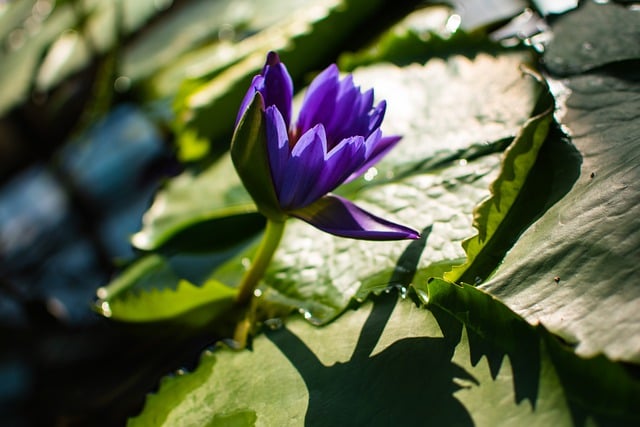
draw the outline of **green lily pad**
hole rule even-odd
[[[437,265],[457,263],[464,255],[459,243],[471,233],[471,209],[489,193],[486,189],[493,178],[499,164],[499,154],[494,154],[461,164],[456,163],[433,174],[421,174],[384,185],[374,186],[361,191],[354,200],[360,206],[380,216],[422,231],[422,237],[419,241],[372,242],[339,238],[320,231],[301,221],[290,221],[264,281],[263,297],[269,300],[287,303],[304,311],[308,320],[321,324],[334,319],[348,306],[352,298],[362,300],[371,292],[379,292],[391,285],[405,287],[409,285],[414,273]],[[395,267],[400,258],[405,273],[399,275]]]
[[[121,64],[120,72],[134,83],[146,84],[155,97],[174,96],[182,80],[186,78],[200,78],[235,62],[241,57],[241,49],[236,49],[236,44],[248,36],[276,24],[307,3],[303,0],[269,1],[248,0],[240,2],[233,0],[220,0],[214,1],[201,0],[190,2],[175,10],[158,25],[152,26],[135,40],[124,48]]]
[[[209,323],[231,309],[235,301],[236,289],[213,279],[206,279],[207,275],[217,263],[215,258],[203,259],[173,260],[157,255],[149,255],[138,260],[123,273],[105,287],[99,288],[97,292],[99,299],[96,304],[96,308],[103,316],[124,322],[143,323],[168,321],[185,324],[195,328]],[[204,270],[204,274],[197,274],[196,269]],[[193,282],[181,277],[189,277]],[[184,269],[190,270],[185,275]]]
[[[507,355],[511,361],[516,399],[520,400],[526,398],[535,404],[537,374],[544,371],[537,358],[540,349],[548,353],[560,382],[557,391],[563,390],[576,424],[580,424],[591,416],[601,425],[631,425],[640,419],[636,409],[640,401],[640,382],[627,371],[624,366],[613,363],[601,354],[585,358],[577,357],[573,349],[560,341],[542,326],[533,327],[494,297],[468,285],[457,286],[439,279],[433,279],[416,287],[419,295],[430,307],[436,306],[452,314],[466,326],[470,341],[472,358],[477,360],[484,356],[495,369],[499,368],[503,356]],[[503,352],[493,353],[487,343],[495,341]]]
[[[257,212],[255,205],[238,178],[228,153],[197,176],[186,172],[168,182],[165,188],[158,192],[151,207],[144,216],[142,229],[132,236],[132,243],[136,248],[147,251],[162,250],[192,252],[220,250],[233,245],[260,231],[264,225],[264,219]]]
[[[515,363],[509,348],[514,345],[511,334],[505,337],[478,336],[479,330],[496,328],[497,320],[484,316],[474,319],[473,327],[463,324],[443,310],[429,311],[391,292],[345,314],[333,323],[321,328],[311,326],[301,318],[289,319],[284,327],[267,332],[254,340],[251,350],[233,351],[220,345],[215,351],[204,353],[197,370],[164,379],[157,393],[148,396],[143,413],[129,421],[129,426],[192,425],[213,425],[231,421],[240,426],[303,425],[496,425],[571,425],[578,399],[587,394],[607,400],[608,385],[603,381],[594,382],[588,391],[565,386],[562,367],[533,330],[520,318],[520,325],[532,331],[516,341],[537,350],[526,355],[526,360],[534,364],[530,373]],[[630,400],[618,402],[618,406],[637,403],[639,385],[626,376],[619,376],[617,396]],[[572,381],[588,373],[570,352],[566,356],[578,369],[568,373]],[[601,415],[599,407],[584,409],[586,417],[612,419],[610,414]],[[599,371],[621,373],[617,366],[607,362]],[[627,412],[631,425],[637,415]],[[623,416],[613,420],[628,421]],[[487,402],[491,402],[491,410],[487,411]]]
[[[615,360],[640,361],[640,342],[634,338],[640,326],[640,315],[637,308],[640,297],[640,287],[636,286],[640,253],[638,186],[639,177],[637,136],[640,132],[640,126],[637,119],[639,87],[632,72],[618,75],[592,74],[569,79],[564,90],[559,81],[552,84],[558,93],[570,94],[560,106],[562,124],[583,158],[578,180],[565,197],[552,207],[523,235],[506,257],[493,278],[481,287],[503,300],[508,306],[531,322],[540,323],[569,342],[574,343],[579,354],[586,356],[602,353]]]
[[[489,145],[514,137],[530,116],[542,88],[533,78],[524,75],[522,70],[532,59],[529,52],[512,51],[496,56],[479,53],[472,59],[457,54],[445,60],[437,58],[431,59],[424,65],[415,63],[404,67],[383,63],[361,68],[354,73],[355,82],[363,87],[373,87],[377,98],[387,100],[387,110],[383,127],[384,134],[399,134],[404,138],[377,167],[383,178],[389,172],[392,176],[416,169],[437,168],[454,159],[466,158],[465,151],[476,145]],[[504,148],[500,143],[496,150]]]
[[[445,275],[446,280],[480,284],[485,280],[502,258],[521,230],[526,227],[522,223],[524,219],[538,214],[530,197],[532,192],[523,191],[528,181],[533,183],[529,186],[540,187],[540,182],[537,175],[530,173],[537,163],[539,151],[547,138],[554,107],[553,99],[547,91],[539,100],[537,110],[541,110],[525,124],[518,135],[505,152],[499,176],[491,185],[490,189],[492,196],[481,203],[474,211],[474,226],[480,233],[462,242],[467,256],[465,264],[455,267]],[[526,204],[529,212],[518,212],[517,207],[520,200],[520,205]]]
[[[341,55],[338,62],[341,70],[351,71],[356,68],[380,62],[390,62],[400,66],[408,65],[414,62],[424,63],[428,59],[436,57],[445,58],[455,55],[464,55],[473,58],[478,52],[491,53],[505,52],[507,49],[477,31],[470,33],[459,28],[459,17],[454,10],[449,7],[438,5],[431,5],[410,14],[404,19],[384,33],[369,46],[357,52],[346,52]]]
[[[553,26],[554,40],[548,47],[544,55],[545,63],[551,72],[561,76],[585,72],[610,63],[636,59],[640,58],[639,30],[640,26],[640,11],[628,8],[614,3],[598,4],[598,2],[586,1],[577,9],[558,18],[557,22]]]

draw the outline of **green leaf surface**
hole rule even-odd
[[[636,73],[623,71],[617,75],[593,74],[567,79],[565,88],[557,81],[552,83],[560,98],[566,99],[559,107],[563,113],[560,122],[571,137],[582,158],[579,178],[565,197],[552,207],[522,236],[506,257],[493,278],[481,287],[503,300],[511,308],[532,323],[540,323],[576,346],[579,354],[586,356],[602,353],[613,359],[640,362],[640,342],[635,338],[640,327],[640,289],[637,285],[640,238],[638,194],[640,190],[639,146],[640,123],[637,119],[640,108],[640,92]]]
[[[612,3],[600,4],[594,1],[585,1],[579,8],[560,17],[553,25],[554,41],[549,44],[544,56],[546,65],[552,73],[563,76],[585,72],[610,63],[631,60],[637,60],[640,56],[640,11]],[[638,65],[629,64],[630,68]]]
[[[288,223],[280,246],[275,255],[264,281],[266,285],[262,295],[269,300],[287,303],[304,311],[309,321],[322,324],[334,319],[347,307],[352,298],[363,299],[371,292],[379,292],[391,285],[408,287],[415,272],[441,264],[458,262],[465,255],[460,246],[461,241],[472,232],[470,214],[474,206],[488,194],[486,189],[493,178],[499,164],[499,154],[485,156],[462,165],[457,162],[432,174],[424,173],[383,185],[370,187],[360,192],[354,200],[359,206],[377,215],[422,231],[422,238],[412,243],[408,241],[374,242],[339,238],[320,231],[301,221],[292,220]],[[395,267],[400,258],[404,274],[399,274]]]
[[[381,177],[415,173],[419,170],[436,169],[449,162],[471,156],[467,151],[480,146],[485,148],[498,143],[494,150],[502,149],[502,140],[513,138],[531,115],[541,90],[540,84],[530,77],[523,75],[521,68],[532,60],[529,52],[511,51],[495,56],[478,52],[473,58],[459,55],[454,55],[446,59],[434,58],[423,64],[414,63],[403,67],[385,63],[381,63],[358,69],[354,72],[355,82],[363,87],[373,87],[377,98],[387,100],[385,120],[382,127],[385,134],[400,134],[403,139],[376,168]]]
[[[129,322],[156,322],[169,321],[195,326],[201,326],[208,323],[222,315],[232,307],[236,293],[236,289],[208,277],[221,260],[216,257],[182,257],[168,258],[158,255],[149,255],[140,259],[130,266],[120,275],[106,286],[97,290],[98,299],[96,309],[103,315],[118,321]]]
[[[98,2],[87,0],[73,1],[39,2],[32,0],[25,0],[4,5],[0,15],[0,38],[6,43],[7,49],[0,52],[0,61],[2,68],[0,75],[0,115],[26,100],[31,90],[42,92],[50,91],[70,76],[86,67],[91,59],[104,54],[115,47],[120,38],[135,32],[152,16],[159,11],[158,2],[153,0],[141,0],[133,2],[110,0]]]
[[[122,74],[131,78],[133,82],[140,82],[146,85],[153,98],[174,97],[183,80],[209,78],[240,60],[254,49],[253,42],[244,42],[246,38],[270,27],[281,25],[291,13],[299,14],[301,8],[309,4],[308,0],[282,0],[274,1],[250,0],[239,2],[235,0],[199,0],[189,2],[177,10],[160,25],[152,26],[134,42],[126,46],[122,60]]]
[[[576,424],[582,424],[587,417],[592,416],[598,424],[611,425],[631,424],[640,420],[636,409],[640,403],[640,381],[632,376],[623,366],[613,363],[600,354],[586,359],[576,356],[573,349],[560,341],[541,326],[533,327],[494,297],[468,285],[457,286],[439,279],[434,279],[417,287],[420,297],[431,306],[435,305],[452,314],[467,326],[467,333],[477,335],[476,347],[481,351],[475,354],[476,360],[483,356],[498,366],[501,362],[499,354],[493,354],[484,346],[489,342],[494,342],[511,361],[517,399],[520,389],[520,396],[535,401],[535,396],[526,394],[535,390],[536,372],[540,367],[536,355],[541,347],[555,366],[557,374],[571,409]]]
[[[557,119],[565,132],[570,136],[580,157],[569,192],[524,233],[503,262],[493,278],[481,287],[503,300],[508,306],[533,324],[540,323],[575,346],[579,355],[588,356],[602,353],[613,359],[634,362],[640,362],[640,342],[635,338],[640,327],[640,316],[637,308],[640,301],[640,288],[637,283],[640,248],[638,186],[639,134],[640,88],[637,71],[616,56],[622,46],[636,46],[633,25],[620,27],[618,21],[610,19],[610,13],[626,12],[625,21],[637,19],[637,12],[625,11],[616,5],[598,5],[587,3],[579,10],[565,16],[565,20],[589,16],[590,32],[601,36],[602,49],[596,49],[592,58],[599,65],[609,65],[561,81],[550,79],[550,84],[558,104]],[[574,42],[577,37],[568,31],[555,33],[547,54]],[[551,188],[566,184],[559,180],[553,180]],[[579,72],[584,70],[568,69],[559,72]],[[575,58],[566,52],[567,59]]]
[[[157,393],[148,396],[144,411],[137,417],[129,420],[129,426],[214,425],[230,420],[241,426],[358,425],[377,426],[400,425],[525,425],[540,426],[572,424],[577,399],[587,394],[607,400],[608,384],[601,380],[594,382],[588,391],[564,386],[562,366],[527,323],[512,316],[526,330],[533,332],[517,339],[535,352],[523,354],[532,366],[518,365],[513,352],[506,350],[517,344],[508,340],[514,335],[479,337],[477,330],[498,330],[505,327],[490,316],[478,316],[472,326],[464,325],[450,314],[435,307],[433,312],[417,306],[408,299],[399,299],[394,292],[383,295],[353,311],[348,311],[335,322],[321,328],[314,327],[300,318],[289,319],[284,327],[267,332],[255,339],[251,350],[233,351],[220,345],[212,352],[205,352],[195,372],[165,378]],[[637,403],[637,385],[627,376],[618,376],[623,381],[615,395],[629,400],[616,402],[620,405]],[[581,415],[590,420],[613,419],[620,425],[628,420],[599,413],[601,407],[587,408]],[[565,355],[578,368],[568,373],[572,381],[588,372],[569,351]],[[599,367],[601,373],[620,372],[617,366],[606,361]],[[474,297],[464,309],[470,310],[477,301]],[[626,412],[632,423],[637,414]]]
[[[260,231],[264,225],[264,219],[256,210],[253,201],[240,182],[229,155],[225,155],[200,174],[195,176],[187,172],[169,181],[164,189],[158,192],[151,207],[144,215],[142,229],[132,236],[132,243],[136,248],[147,251],[160,250],[190,252],[219,250],[233,245]]]
[[[517,215],[517,208],[512,210],[514,203],[528,203],[531,215],[535,214],[530,198],[524,202],[520,199],[530,195],[522,191],[538,158],[539,151],[547,137],[554,108],[553,97],[545,90],[538,103],[536,115],[527,121],[511,145],[505,151],[499,175],[490,187],[491,196],[474,209],[474,227],[478,230],[478,234],[464,241],[463,246],[467,255],[467,261],[462,265],[455,267],[444,277],[453,282],[463,282],[474,284],[483,282],[497,265],[523,226],[517,222],[522,221],[522,215]],[[534,180],[538,177],[533,174],[530,179]],[[539,181],[532,185],[540,185]],[[513,236],[505,238],[505,234]]]
[[[390,62],[400,66],[416,62],[424,63],[427,59],[436,57],[445,59],[454,55],[465,55],[472,58],[480,51],[487,53],[495,53],[507,51],[504,47],[478,32],[469,33],[452,24],[458,16],[450,7],[433,5],[414,12],[384,33],[369,46],[357,52],[344,52],[340,57],[338,63],[342,71],[351,71],[358,67],[369,65],[379,62]]]

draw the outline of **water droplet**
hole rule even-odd
[[[466,166],[468,162],[467,161],[466,159],[460,159],[458,162],[459,165],[462,166]]]
[[[364,175],[364,179],[367,181],[371,181],[378,175],[378,171],[377,168],[373,167],[370,167]]]
[[[279,318],[271,318],[273,319],[268,319],[264,321],[264,325],[271,330],[276,330],[280,329],[284,326],[284,322]]]
[[[11,50],[16,50],[22,46],[26,42],[26,38],[25,29],[19,28],[12,31],[8,36],[7,40],[8,48]]]
[[[313,316],[312,315],[310,312],[305,310],[304,312],[303,310],[303,315],[306,320],[310,320]]]
[[[245,270],[248,270],[251,264],[251,260],[247,257],[243,257],[245,258],[242,258],[241,263]]]
[[[428,304],[429,300],[429,298],[428,294],[425,290],[418,288],[414,288],[415,291],[418,297],[424,304]]]
[[[395,287],[397,289],[399,294],[402,299],[406,299],[408,293],[408,289],[405,286],[399,285]]]
[[[228,347],[233,350],[241,350],[245,347],[242,344],[235,340],[231,338],[226,338],[228,339],[223,339],[222,342]]]
[[[101,287],[97,289],[96,294],[99,299],[106,299],[108,292],[106,288],[102,287]]]
[[[261,297],[263,293],[262,290],[258,289],[255,289],[253,294],[256,298],[260,298]]]
[[[218,37],[220,41],[232,41],[235,39],[236,33],[235,29],[232,25],[228,24],[223,24],[220,28],[218,32]]]
[[[126,92],[130,89],[131,85],[131,81],[129,77],[125,76],[118,76],[114,82],[114,88],[116,92],[122,93]]]
[[[112,311],[111,311],[109,303],[105,301],[103,301],[100,305],[100,309],[103,315],[104,316],[108,318],[112,316]]]
[[[593,50],[593,45],[589,42],[583,42],[582,47],[583,50],[585,51],[589,51]]]
[[[461,16],[457,14],[452,14],[448,19],[445,25],[445,29],[451,34],[455,33],[459,28],[461,24]]]

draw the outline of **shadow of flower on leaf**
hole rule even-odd
[[[373,307],[360,333],[356,347],[349,361],[328,366],[323,365],[316,354],[296,335],[286,328],[268,332],[267,336],[293,364],[302,377],[309,392],[309,401],[305,421],[306,426],[356,426],[423,425],[472,426],[473,422],[469,413],[452,394],[462,388],[459,382],[479,383],[464,369],[451,361],[458,341],[447,337],[415,337],[400,339],[377,354],[371,355],[399,299],[394,291],[374,298]],[[412,265],[414,273],[431,228],[426,228],[422,234],[422,239],[410,243],[396,264],[401,266],[390,282],[409,284],[414,275],[407,273],[406,265]]]

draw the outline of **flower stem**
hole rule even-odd
[[[242,280],[239,286],[239,291],[236,297],[236,303],[243,306],[249,303],[253,295],[258,283],[263,276],[278,246],[284,231],[285,222],[268,219],[263,237],[257,252]]]

